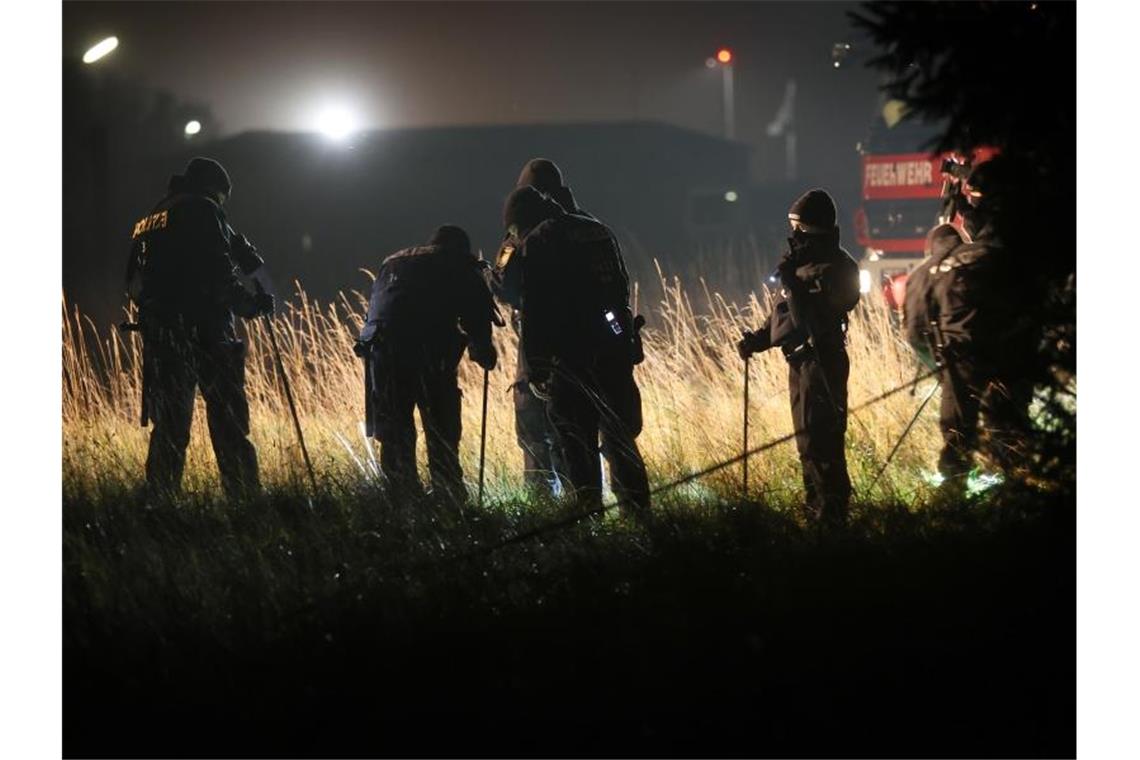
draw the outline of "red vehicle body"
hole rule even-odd
[[[975,165],[988,160],[997,153],[993,148],[978,148],[968,156],[953,153],[935,154],[917,152],[907,153],[884,153],[864,152],[862,159],[862,203],[855,213],[854,224],[857,242],[863,249],[861,284],[865,293],[877,286],[882,288],[884,297],[892,308],[901,309],[906,274],[922,260],[926,233],[943,220],[960,226],[960,218],[942,219],[944,189],[952,178],[941,170],[944,159]]]

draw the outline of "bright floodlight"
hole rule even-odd
[[[716,60],[722,64],[729,64],[733,59],[733,54],[728,48],[721,48],[716,55]]]
[[[198,134],[201,130],[201,125],[199,121],[195,120],[190,120],[185,126],[184,131],[186,136],[192,136]]]
[[[118,39],[114,35],[101,41],[86,51],[82,59],[85,64],[91,64],[101,59],[116,49],[118,45]]]
[[[317,122],[317,129],[330,139],[338,141],[343,140],[356,130],[356,119],[350,112],[342,108],[330,108],[321,113]]]
[[[735,203],[738,199],[738,194],[734,190],[730,190],[725,192],[724,197],[725,201],[731,203]]]

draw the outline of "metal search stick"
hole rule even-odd
[[[489,370],[484,369],[484,376],[482,402],[481,438],[480,447],[479,470],[478,500],[478,504],[481,509],[483,504],[486,431],[488,400],[489,378]]]
[[[742,462],[743,476],[743,494],[745,499],[747,499],[748,493],[748,465],[749,399],[750,357],[745,357],[744,362],[743,427]]]
[[[870,487],[866,492],[868,495],[877,484],[896,453],[929,402],[940,387],[940,382],[935,384],[922,402],[902,433],[878,472]]]
[[[294,424],[295,429],[309,477],[314,497],[317,492],[317,486],[314,469],[308,453],[290,385],[283,363],[276,339],[272,315],[268,313],[264,315],[274,356]],[[259,292],[264,293],[260,283],[256,283]]]

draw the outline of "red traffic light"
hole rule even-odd
[[[717,61],[722,64],[727,64],[731,63],[733,56],[732,52],[727,48],[722,48],[717,51],[716,56]]]

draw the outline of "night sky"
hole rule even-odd
[[[858,7],[850,3],[135,3],[65,2],[63,55],[76,57],[106,33],[119,36],[120,48],[99,65],[209,107],[225,135],[250,129],[312,130],[323,109],[340,108],[355,114],[361,128],[464,124],[656,120],[721,135],[721,73],[705,67],[705,60],[723,45],[736,53],[737,137],[755,147],[754,169],[760,176],[783,172],[783,143],[764,136],[764,128],[778,110],[788,77],[797,79],[801,175],[821,178],[853,163],[854,144],[864,136],[876,105],[875,75],[859,65],[833,70],[829,56],[832,43],[852,38],[845,13]]]

